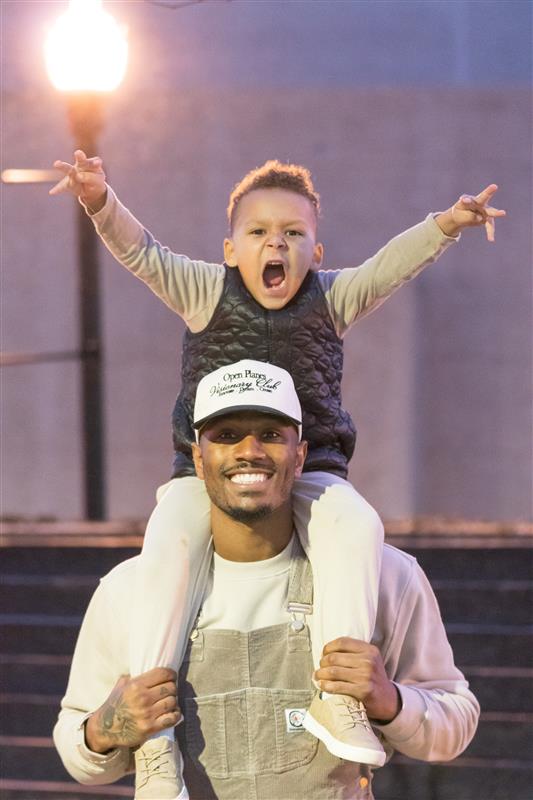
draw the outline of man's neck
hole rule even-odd
[[[238,562],[250,562],[263,560],[271,558],[279,553],[289,544],[293,531],[292,509],[285,507],[274,512],[263,519],[250,523],[234,520],[216,507],[212,505],[211,510],[211,522],[214,548],[218,555],[227,560]]]

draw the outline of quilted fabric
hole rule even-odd
[[[195,474],[191,456],[191,442],[195,440],[192,424],[195,391],[199,380],[214,369],[247,358],[273,363],[287,370],[293,377],[303,411],[303,438],[307,440],[309,448],[304,471],[325,470],[346,478],[348,462],[354,451],[356,432],[350,416],[341,406],[341,382],[343,363],[342,341],[337,335],[316,273],[309,272],[296,296],[281,310],[268,310],[257,303],[243,284],[238,269],[226,267],[224,290],[209,325],[199,333],[193,334],[187,330],[183,342],[181,380],[182,387],[175,404],[172,421],[175,455],[173,477]]]

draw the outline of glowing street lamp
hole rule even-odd
[[[44,46],[45,61],[49,77],[54,87],[66,95],[69,122],[76,149],[81,149],[90,157],[98,153],[97,138],[102,126],[102,113],[105,96],[119,86],[127,66],[128,47],[126,30],[103,8],[102,0],[70,0],[67,10],[56,22],[49,32]],[[80,329],[83,435],[85,490],[85,509],[88,519],[105,519],[105,459],[102,390],[102,353],[100,329],[98,240],[91,222],[80,205],[78,212],[78,233]]]
[[[127,34],[125,28],[117,23],[111,15],[103,10],[102,0],[71,0],[68,9],[57,21],[49,33],[45,43],[45,59],[49,78],[56,89],[67,92],[110,92],[117,88],[125,75],[128,53]]]

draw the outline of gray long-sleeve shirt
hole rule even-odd
[[[109,186],[105,206],[91,218],[104,244],[121,264],[142,281],[171,309],[182,317],[193,333],[203,330],[209,322],[223,291],[224,265],[196,260],[174,253],[158,242],[120,202]],[[341,338],[356,320],[376,309],[397,289],[420,273],[426,266],[434,262],[458,237],[448,237],[439,229],[433,214],[429,214],[424,221],[405,231],[392,239],[372,257],[359,266],[335,270],[319,270],[318,274],[337,333]]]

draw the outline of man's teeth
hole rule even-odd
[[[258,482],[263,482],[267,480],[267,475],[263,473],[239,473],[231,476],[230,481],[239,484],[250,484]]]

